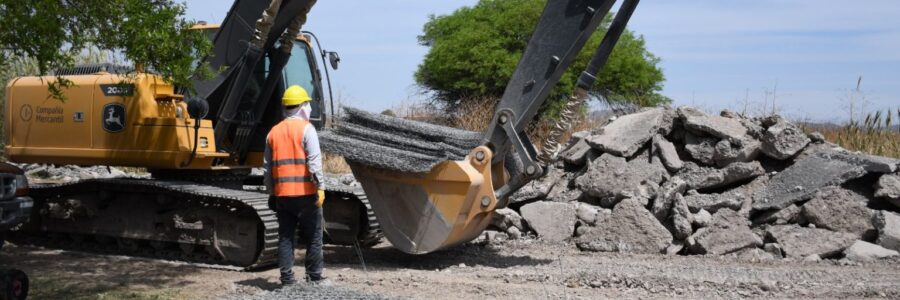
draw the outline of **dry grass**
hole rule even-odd
[[[900,109],[898,109],[895,116],[893,111],[889,110],[885,113],[880,111],[868,114],[862,123],[855,122],[842,127],[834,127],[806,128],[807,131],[817,131],[823,134],[826,140],[833,142],[847,149],[866,153],[881,156],[895,157],[900,158],[900,130],[895,125],[894,120],[900,120]]]
[[[440,118],[433,118],[438,123],[449,126],[468,130],[481,132],[485,130],[494,116],[494,109],[497,107],[498,99],[492,98],[477,98],[465,101],[445,120],[440,120]],[[544,142],[550,135],[550,131],[553,127],[555,123],[545,120],[530,123],[526,131],[533,144],[538,152]],[[596,127],[598,121],[586,118],[583,115],[572,127],[572,129],[562,135],[562,143],[564,144],[571,138],[572,133],[584,130],[589,130]],[[443,114],[434,113],[435,116]]]
[[[328,153],[324,153],[324,157],[323,166],[325,172],[332,174],[342,174],[351,173],[351,169],[342,156],[337,155]]]

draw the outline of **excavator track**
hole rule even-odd
[[[73,183],[33,186],[30,191],[36,203],[31,220],[15,238],[20,242],[59,248],[177,260],[203,264],[235,266],[249,271],[274,265],[277,261],[277,218],[267,205],[268,195],[262,193],[229,189],[191,182],[130,179],[94,179]]]
[[[347,219],[345,218],[329,218],[326,214],[326,234],[332,244],[352,245],[356,244],[361,247],[370,247],[380,243],[383,239],[383,233],[374,211],[362,187],[344,186],[334,187],[329,185],[326,189],[326,206],[333,204],[338,200],[348,201],[346,203],[358,203],[363,207],[359,207],[357,211],[364,210],[365,213],[360,216],[355,230],[351,230],[351,234],[349,235],[338,237],[334,230],[329,230],[329,220],[334,219]]]

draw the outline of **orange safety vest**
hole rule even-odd
[[[312,195],[317,193],[317,187],[313,182],[310,170],[307,165],[307,153],[302,144],[304,131],[309,122],[301,119],[286,119],[272,128],[267,139],[272,154],[271,169],[275,195],[279,197],[287,197]]]

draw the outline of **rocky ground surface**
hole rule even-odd
[[[489,243],[482,241],[423,256],[406,255],[383,245],[363,251],[364,268],[353,248],[326,246],[326,274],[334,284],[329,287],[312,287],[300,285],[285,289],[278,286],[278,271],[237,272],[156,260],[53,250],[24,246],[7,245],[0,254],[0,266],[15,266],[27,271],[33,279],[33,299],[296,299],[324,297],[330,299],[478,299],[493,298],[518,299],[679,298],[900,298],[900,259],[888,258],[870,262],[855,262],[848,259],[812,261],[796,260],[761,260],[753,257],[691,256],[582,252],[570,244],[545,242],[528,238],[518,240]],[[298,260],[297,271],[302,270],[302,261]]]

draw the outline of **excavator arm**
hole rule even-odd
[[[399,250],[415,254],[428,253],[474,239],[488,226],[496,209],[506,207],[509,196],[528,182],[543,175],[543,168],[536,160],[536,151],[524,132],[553,88],[614,5],[615,0],[549,0],[485,133],[476,133],[370,114],[350,109],[345,111],[348,116],[333,130],[322,134],[326,151],[343,155],[366,192],[387,239]],[[595,54],[591,64],[580,76],[579,89],[590,89],[596,76],[612,50],[639,0],[626,0],[606,37]]]

